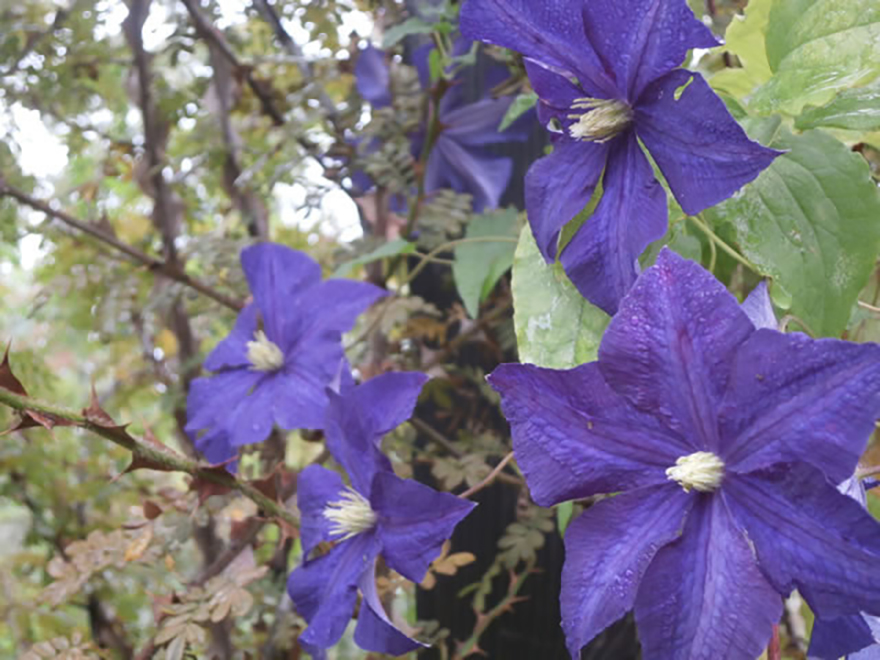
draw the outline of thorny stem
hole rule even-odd
[[[758,273],[757,268],[743,256],[734,249],[714,233],[710,227],[698,216],[687,216],[689,220],[693,222],[711,241],[735,260],[753,272]]]
[[[527,561],[524,571],[519,574],[511,573],[511,582],[507,595],[492,609],[484,613],[477,612],[477,623],[471,636],[464,642],[460,644],[458,649],[454,655],[452,660],[462,660],[475,653],[479,653],[479,639],[493,621],[511,609],[517,603],[524,599],[518,596],[526,579],[533,572],[536,561],[535,557]]]
[[[222,469],[189,459],[168,449],[160,449],[130,435],[121,426],[103,426],[91,420],[81,413],[14,393],[0,387],[0,402],[24,415],[28,411],[33,411],[56,420],[63,420],[72,425],[94,433],[130,451],[135,459],[140,459],[151,465],[157,465],[160,469],[187,473],[199,479],[236,490],[250,499],[269,515],[280,519],[294,526],[298,524],[297,517],[281,504],[266,496],[255,487]]]
[[[460,498],[465,499],[469,498],[493,482],[494,480],[514,457],[514,452],[510,451],[489,474],[482,481],[459,495]]]
[[[150,255],[120,240],[91,223],[80,220],[63,211],[52,208],[49,204],[5,183],[0,175],[0,197],[8,196],[33,209],[41,212],[101,241],[135,261],[144,265],[150,270],[185,285],[227,307],[236,311],[242,310],[243,302],[225,295],[166,261]]]

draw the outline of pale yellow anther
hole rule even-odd
[[[341,500],[328,503],[323,512],[323,516],[333,524],[329,532],[336,538],[333,540],[345,540],[363,532],[367,531],[375,526],[377,518],[367,499],[350,487],[346,487],[341,496]]]
[[[284,354],[278,346],[267,338],[266,334],[261,329],[255,332],[255,340],[247,342],[247,358],[255,370],[269,372],[279,370],[284,364]]]
[[[704,493],[713,492],[720,486],[723,479],[725,464],[718,456],[710,452],[701,451],[677,458],[675,465],[666,470],[666,474],[669,480],[677,481],[687,493],[693,490]]]
[[[578,140],[602,143],[614,138],[631,124],[633,116],[632,110],[628,104],[623,101],[616,99],[579,98],[575,100],[571,107],[572,111],[585,111],[569,114],[568,118],[575,121],[568,129],[571,137]]]

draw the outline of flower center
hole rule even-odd
[[[719,487],[723,478],[725,463],[717,456],[710,452],[700,451],[678,458],[675,465],[666,470],[666,474],[669,480],[675,481],[681,485],[686,493],[693,489],[704,493],[713,492]]]
[[[335,540],[345,540],[370,529],[376,524],[377,518],[367,499],[350,487],[346,487],[341,496],[341,500],[328,503],[323,512],[323,516],[332,523],[330,534],[341,537]]]
[[[284,365],[284,355],[281,350],[276,344],[269,340],[262,330],[257,330],[254,335],[255,340],[247,342],[247,357],[255,370],[269,372],[278,370]]]
[[[574,111],[586,111],[569,114],[568,118],[577,121],[568,128],[573,139],[601,143],[612,139],[629,126],[632,121],[633,115],[632,110],[628,104],[618,99],[598,99],[585,97],[575,100],[571,108]]]

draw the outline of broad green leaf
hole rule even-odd
[[[735,15],[725,34],[725,44],[720,48],[737,56],[743,68],[725,68],[713,75],[709,81],[714,89],[724,92],[736,99],[742,99],[748,95],[757,87],[765,83],[773,76],[765,49],[765,41],[770,11],[773,0],[750,0],[743,16]]]
[[[869,86],[843,91],[829,103],[820,107],[807,106],[795,122],[795,127],[801,130],[822,127],[827,127],[864,132],[880,130],[880,81],[876,81]]]
[[[415,252],[417,244],[408,242],[401,238],[385,243],[374,250],[353,260],[340,265],[333,274],[333,277],[346,277],[355,267],[364,265],[380,259],[396,256],[402,254],[410,254]]]
[[[842,90],[867,84],[880,74],[880,4],[875,0],[775,0],[769,16],[766,39],[766,50],[773,77],[755,92],[749,107],[764,115],[779,111],[796,116],[806,104],[821,106],[829,102]]]
[[[863,159],[827,133],[812,130],[798,137],[781,128],[770,146],[789,151],[778,159],[755,181],[734,197],[704,213],[715,226],[730,222],[741,251],[760,273],[773,279],[770,291],[791,300],[790,313],[801,319],[819,336],[839,336],[846,326],[858,294],[872,272],[880,247],[880,193],[870,177],[868,167]]]
[[[399,24],[391,27],[385,32],[382,44],[383,48],[389,48],[394,46],[408,36],[419,34],[429,34],[434,31],[435,26],[417,17],[412,17]]]
[[[468,243],[456,247],[455,258],[452,270],[457,289],[471,318],[478,317],[480,304],[490,293],[503,274],[511,267],[516,246],[514,240],[487,241]],[[518,216],[516,208],[509,208],[474,217],[467,226],[466,239],[498,237],[516,239],[518,235]]]
[[[520,361],[550,368],[567,369],[596,359],[600,340],[609,321],[607,314],[584,299],[565,275],[559,263],[547,264],[539,250],[530,229],[527,225],[522,231],[514,258],[512,287],[514,306],[514,321]]]
[[[505,130],[521,116],[536,105],[538,98],[537,94],[533,92],[528,92],[517,96],[508,108],[498,128],[499,133]]]

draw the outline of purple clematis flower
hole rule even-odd
[[[711,48],[718,43],[682,0],[466,0],[461,11],[461,30],[465,36],[510,48],[525,55],[528,76],[539,98],[539,118],[556,134],[553,138],[554,152],[533,164],[526,177],[526,210],[538,245],[548,262],[555,258],[560,229],[586,207],[601,178],[604,193],[593,214],[562,252],[561,260],[569,277],[586,298],[612,315],[639,273],[637,259],[649,243],[664,236],[667,224],[666,196],[642,150],[641,142],[657,163],[682,209],[691,216],[723,200],[754,178],[780,153],[750,141],[700,74],[677,69],[690,48]]]
[[[359,647],[369,651],[399,655],[424,646],[397,629],[387,616],[377,594],[375,576],[376,559],[381,553],[387,566],[414,582],[420,582],[458,523],[474,508],[474,503],[396,476],[387,457],[378,449],[382,436],[410,418],[426,376],[415,373],[392,373],[377,377],[356,388],[344,382],[340,394],[331,393],[326,415],[327,448],[351,478],[347,487],[338,474],[320,466],[308,466],[299,476],[298,491],[304,564],[289,576],[288,591],[298,611],[310,625],[299,639],[316,648],[328,648],[340,639],[355,608],[358,590],[364,596],[354,638]],[[321,542],[334,542],[328,554],[308,559]]]
[[[813,629],[808,657],[824,660],[837,660],[845,655],[848,660],[880,660],[880,618],[862,613],[830,620],[816,619]],[[863,509],[867,509],[867,501],[865,485],[854,475],[840,484],[838,488],[842,493],[855,500]]]
[[[592,506],[568,527],[561,599],[562,624],[572,656],[607,626],[634,608],[645,660],[684,660],[714,658],[753,660],[761,653],[782,610],[782,597],[796,587],[819,617],[836,617],[863,612],[880,615],[880,526],[856,503],[832,485],[851,475],[880,411],[880,347],[759,329],[720,282],[699,266],[666,249],[626,295],[604,336],[597,361],[564,371],[525,365],[502,365],[490,376],[511,425],[516,457],[537,503],[546,506],[603,493],[619,493]]]
[[[490,145],[522,141],[527,138],[533,113],[528,113],[501,133],[498,128],[512,101],[512,96],[496,98],[486,97],[470,104],[466,101],[461,79],[457,78],[441,100],[438,110],[441,127],[425,166],[425,188],[428,193],[444,188],[471,194],[474,212],[498,207],[509,182],[513,169],[512,160],[508,157],[493,155],[487,149]],[[385,107],[391,104],[390,79],[384,53],[372,47],[362,50],[355,68],[356,86],[362,96],[376,107]],[[413,58],[423,89],[431,87],[428,59],[433,46],[427,44],[416,51]],[[507,78],[507,67],[493,65],[487,73],[485,84],[488,89]],[[427,130],[423,127],[411,136],[413,157],[418,159],[424,146]],[[468,52],[471,42],[459,39],[454,46],[453,55],[462,55]],[[356,173],[353,178],[360,189],[365,190],[363,174]]]
[[[205,368],[216,373],[212,377],[193,380],[188,398],[186,430],[194,436],[197,448],[212,462],[222,462],[234,456],[239,446],[264,441],[275,425],[283,429],[322,429],[327,400],[325,389],[338,374],[344,357],[340,335],[351,328],[357,316],[387,292],[371,284],[341,279],[321,280],[321,267],[306,254],[278,244],[264,243],[245,248],[241,255],[242,266],[254,299],[239,315],[231,334],[218,344],[205,361]]]

